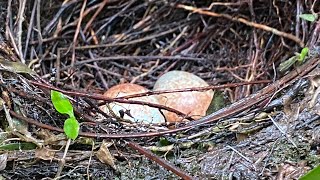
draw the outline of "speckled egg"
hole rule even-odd
[[[122,118],[126,120],[129,120],[133,122],[154,123],[162,123],[166,121],[163,116],[157,108],[153,108],[146,105],[132,104],[120,103],[114,102],[116,103],[110,103],[109,106],[117,117],[121,117],[120,112],[126,112]],[[121,97],[134,94],[147,92],[149,90],[139,85],[126,83],[124,84],[120,84],[112,87],[104,93],[104,96],[112,98]],[[159,104],[157,98],[153,96],[146,96],[142,97],[138,97],[129,99],[130,100],[134,100],[147,102],[152,103]],[[100,105],[100,109],[107,113],[107,114],[112,115],[109,111],[108,107],[105,105],[101,106]]]
[[[158,101],[163,105],[173,108],[182,112],[190,116],[195,119],[199,119],[206,115],[206,111],[210,104],[214,94],[212,90],[200,92],[200,91],[185,92],[181,92],[162,94],[157,96]],[[197,76],[188,72],[180,71],[171,71],[162,75],[156,82],[153,90],[157,91],[162,90],[170,90],[188,88],[209,86],[204,80]],[[163,109],[163,114],[164,114],[168,122],[178,122],[183,120],[183,118],[172,112],[167,111]]]

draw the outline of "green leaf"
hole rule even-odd
[[[300,180],[312,180],[319,179],[320,175],[320,165],[318,165],[318,166],[310,171],[299,179]]]
[[[69,100],[65,95],[60,92],[52,90],[51,91],[51,100],[55,108],[59,113],[63,114],[67,114],[71,117],[75,115],[73,113],[73,108]]]
[[[60,92],[52,90],[51,91],[51,99],[54,106],[57,111],[62,114],[68,114],[69,116],[69,118],[65,120],[64,124],[64,128],[63,128],[66,135],[69,139],[71,139],[75,140],[77,137],[79,133],[79,128],[80,130],[79,124],[74,115],[72,105],[69,100],[65,95]]]
[[[162,146],[166,146],[172,144],[165,138],[161,137],[159,141],[159,145]]]
[[[74,116],[71,117],[66,120],[65,119],[64,126],[64,131],[68,138],[75,140],[77,137],[79,133],[79,127],[80,129],[78,121],[76,120]]]
[[[222,92],[218,90],[215,90],[213,97],[209,106],[206,112],[206,116],[207,115],[211,114],[221,109],[226,106],[226,104],[224,96]]]
[[[287,60],[283,62],[279,65],[279,71],[282,72],[283,72],[290,68],[298,59],[296,56],[294,56],[292,57]]]
[[[302,14],[298,16],[303,19],[308,21],[313,22],[317,19],[317,15],[311,14]]]
[[[36,149],[37,146],[34,144],[30,142],[24,142],[22,143],[14,143],[2,145],[0,146],[0,150],[6,150],[10,151],[19,150],[31,150]]]
[[[306,47],[302,49],[300,54],[299,61],[299,62],[303,62],[308,53],[309,49]]]

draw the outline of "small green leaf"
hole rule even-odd
[[[298,16],[303,19],[308,21],[313,22],[317,19],[317,15],[311,14],[302,14]]]
[[[303,62],[308,53],[309,49],[306,47],[302,49],[300,55],[299,62]]]
[[[54,106],[57,111],[62,114],[68,114],[69,116],[69,118],[65,120],[64,124],[64,128],[63,128],[66,135],[69,139],[71,139],[75,140],[77,137],[79,133],[79,124],[75,117],[73,112],[73,108],[69,100],[70,99],[67,99],[65,95],[60,92],[52,90],[51,91],[51,99]]]
[[[55,108],[59,113],[63,114],[67,114],[71,117],[75,115],[73,113],[73,108],[69,100],[65,95],[60,92],[52,90],[51,91],[51,100]]]
[[[79,127],[80,129],[78,121],[76,120],[74,116],[72,117],[71,117],[66,120],[65,119],[64,126],[64,131],[68,138],[75,140],[77,137],[79,133]]]
[[[320,165],[318,165],[318,166],[310,171],[299,179],[300,180],[312,180],[319,179],[320,175]]]

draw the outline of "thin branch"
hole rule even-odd
[[[304,47],[304,44],[301,39],[291,34],[277,30],[277,29],[270,27],[266,25],[255,23],[247,20],[243,18],[238,17],[234,17],[227,14],[221,14],[205,10],[181,4],[178,4],[173,6],[183,9],[197,13],[214,17],[220,17],[228,19],[232,21],[240,22],[249,26],[252,27],[264,30],[275,34],[279,36],[287,38],[297,43],[300,47]]]
[[[195,179],[195,178],[191,176],[182,170],[178,168],[172,164],[159,157],[155,155],[151,152],[150,151],[145,149],[139,145],[133,142],[128,142],[127,145],[133,149],[137,150],[138,152],[142,154],[149,159],[155,162],[168,170],[172,171],[174,173],[180,177],[185,180],[188,180]]]

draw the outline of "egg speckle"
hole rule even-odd
[[[213,97],[213,91],[211,90],[201,92],[199,91],[179,92],[162,94],[157,96],[158,101],[163,105],[170,107],[182,112],[191,117],[195,119],[199,119],[206,115],[206,111],[210,104]],[[181,71],[170,71],[161,76],[156,82],[153,90],[157,91],[162,90],[170,90],[188,88],[209,86],[204,80],[197,76],[193,74],[187,72]],[[172,122],[177,122],[181,121],[185,118],[180,116],[174,113],[164,110],[162,110],[165,116],[167,121]]]
[[[165,122],[164,117],[157,108],[153,108],[146,105],[133,104],[121,103],[114,102],[109,104],[109,106],[116,115],[117,117],[121,117],[120,112],[126,112],[122,118],[126,120],[129,120],[133,122],[154,123],[161,123]],[[148,89],[136,84],[125,83],[118,85],[112,87],[104,93],[104,96],[111,98],[122,97],[129,95],[140,93],[148,92]],[[131,98],[128,100],[133,100],[147,102],[156,104],[160,104],[159,103],[155,96],[144,96],[142,97]],[[110,115],[113,115],[109,111],[107,105],[102,105],[104,106],[100,106],[100,109]]]

